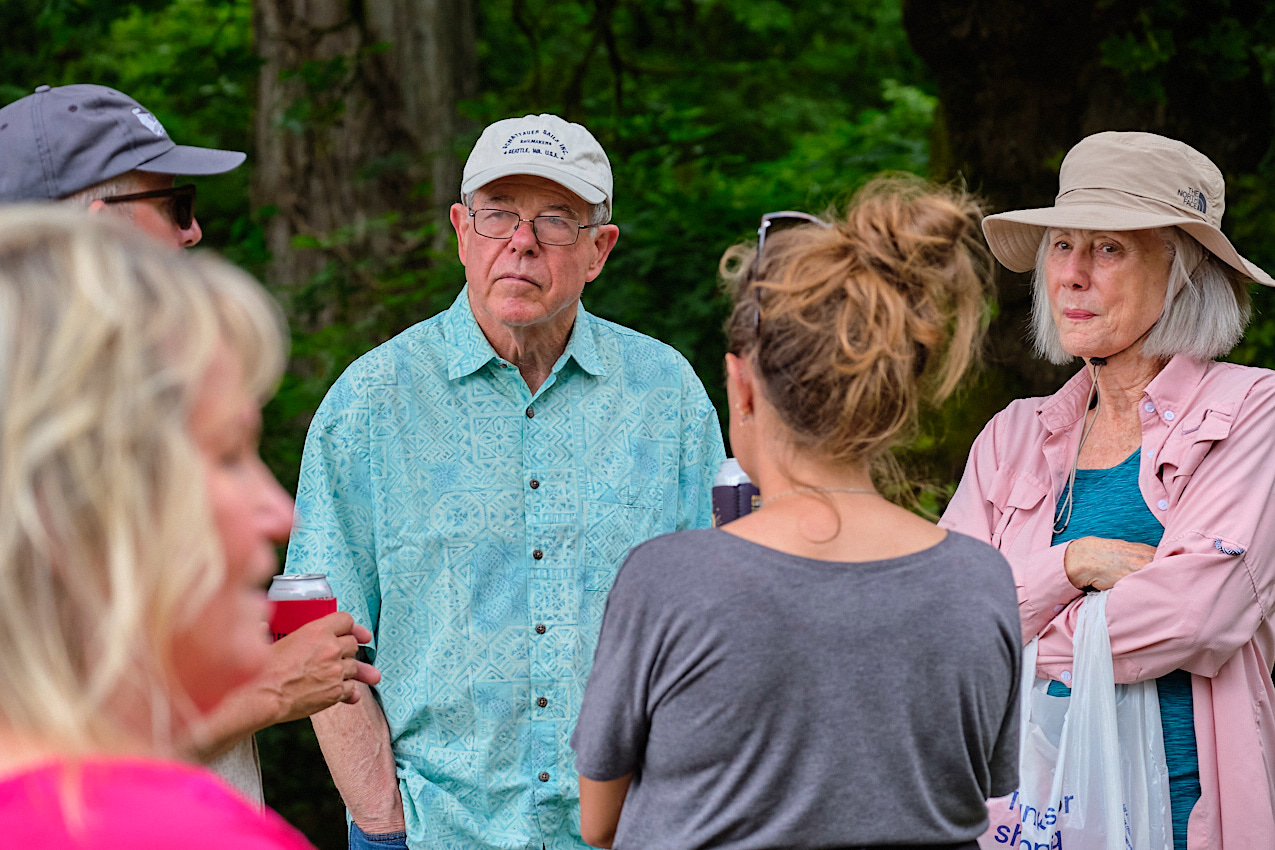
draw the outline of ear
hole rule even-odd
[[[468,209],[464,204],[456,203],[450,207],[450,220],[458,240],[458,254],[463,265],[466,260],[466,246],[472,222]]]
[[[755,379],[748,360],[735,354],[728,353],[725,358],[727,389],[729,402],[733,407],[734,411],[741,416],[750,416],[754,411],[756,390]]]
[[[586,274],[586,283],[594,280],[601,272],[606,261],[618,240],[619,234],[619,227],[612,224],[598,225],[596,235],[590,237],[595,255],[588,267]]]
[[[96,214],[105,210],[106,210],[108,205],[102,199],[96,199],[89,204],[87,208],[89,213]]]

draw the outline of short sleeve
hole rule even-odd
[[[286,565],[286,573],[325,573],[337,597],[339,606],[374,634],[371,650],[373,657],[380,607],[380,589],[375,557],[374,519],[367,407],[363,392],[358,391],[357,363],[333,385],[311,422],[304,448],[296,500],[296,522],[289,543]]]
[[[576,768],[581,775],[596,781],[610,781],[635,772],[642,763],[649,729],[649,698],[655,648],[659,639],[645,613],[651,610],[636,574],[642,571],[643,547],[638,547],[626,560],[608,597],[592,669],[571,744],[577,755]]]

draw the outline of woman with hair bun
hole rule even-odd
[[[212,256],[180,256],[127,224],[69,209],[13,207],[0,214],[0,682],[0,845],[16,848],[239,850],[304,850],[312,846],[277,815],[259,810],[204,770],[180,760],[180,746],[230,690],[250,679],[267,659],[265,586],[276,567],[275,546],[289,535],[293,504],[257,455],[262,400],[273,392],[284,366],[284,337],[278,310],[250,277]]]
[[[920,405],[945,399],[974,360],[984,321],[990,262],[979,235],[980,209],[960,192],[897,178],[874,181],[857,196],[845,216],[829,222],[794,212],[764,216],[757,248],[735,246],[721,264],[734,299],[726,367],[731,439],[738,461],[761,491],[761,509],[721,528],[663,536],[632,550],[611,591],[573,745],[580,774],[582,836],[591,845],[622,848],[830,848],[869,846],[971,848],[988,823],[984,799],[1016,787],[1020,630],[1010,566],[990,546],[942,529],[880,496],[872,473],[891,467],[889,451],[912,434]]]

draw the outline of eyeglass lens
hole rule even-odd
[[[581,226],[576,219],[565,216],[541,215],[529,220],[537,240],[546,245],[562,246],[574,244],[577,240]],[[481,209],[470,214],[474,217],[476,231],[481,235],[489,238],[502,239],[511,238],[522,223],[528,220],[520,219],[516,213],[507,210]]]
[[[193,192],[185,192],[174,195],[171,199],[171,213],[174,223],[182,230],[189,229],[193,223],[194,215],[193,207],[195,198]]]

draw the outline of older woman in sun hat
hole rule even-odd
[[[1106,607],[1116,682],[1157,681],[1168,760],[1175,849],[1270,847],[1275,839],[1275,693],[1270,679],[1275,650],[1275,479],[1275,372],[1214,361],[1238,342],[1249,316],[1248,281],[1275,286],[1270,275],[1241,256],[1220,229],[1224,203],[1224,178],[1210,159],[1181,142],[1151,134],[1105,132],[1083,139],[1064,158],[1055,206],[988,216],[983,228],[995,256],[1012,271],[1034,270],[1033,332],[1038,353],[1057,364],[1081,357],[1081,370],[1051,397],[1017,400],[993,418],[973,446],[965,475],[940,524],[987,541],[1007,556],[1015,573],[1025,643],[1039,635],[1038,675],[1052,679],[1050,694],[1066,695],[1079,601],[1089,589],[1111,589]]]

